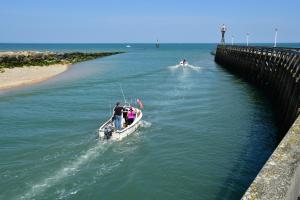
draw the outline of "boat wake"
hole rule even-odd
[[[144,120],[142,120],[140,124],[140,126],[144,128],[148,128],[151,127],[152,123]]]
[[[196,71],[200,71],[202,68],[198,66],[189,65],[186,67],[190,67],[189,68]]]
[[[76,174],[79,170],[79,168],[89,162],[105,152],[108,148],[110,143],[106,142],[108,143],[102,143],[100,144],[98,143],[94,146],[89,149],[83,154],[80,156],[74,161],[55,172],[52,176],[48,177],[37,183],[32,186],[30,190],[23,195],[16,199],[35,199],[36,196],[42,193],[47,189],[51,187],[59,182],[63,179],[71,175],[72,175]]]
[[[82,189],[93,187],[94,184],[96,184],[96,181],[102,177],[107,175],[113,173],[113,171],[121,165],[124,160],[123,156],[122,158],[112,161],[105,163],[99,163],[96,168],[95,172],[92,179],[87,180],[74,183],[73,183],[71,188],[60,187],[56,192],[57,196],[55,199],[73,199],[72,196],[76,195],[79,191],[84,190]]]
[[[182,69],[190,69],[196,71],[201,71],[202,67],[192,65],[188,64],[187,65],[183,67],[182,65],[178,64],[179,65],[169,66],[168,68],[173,71],[173,70]]]

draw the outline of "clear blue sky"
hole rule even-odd
[[[245,42],[246,33],[250,32],[250,42],[273,42],[275,26],[279,28],[278,37],[278,42],[300,42],[300,27],[299,23],[300,15],[300,0],[208,0],[128,0],[13,0],[1,0],[0,9],[0,42],[20,42],[73,43],[110,43],[155,42],[157,37],[162,42],[188,43],[193,42],[220,42],[219,26],[224,22],[228,28],[226,35],[227,42],[231,41],[231,35],[235,35],[235,42]]]

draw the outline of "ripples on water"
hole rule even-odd
[[[127,53],[77,64],[65,73],[40,84],[0,93],[0,167],[0,199],[173,199],[239,199],[268,157],[276,145],[276,129],[271,109],[268,102],[261,93],[241,80],[229,74],[215,64],[210,53],[215,45],[162,45],[160,49],[156,49],[151,45],[133,45],[130,49],[126,48]],[[115,102],[123,99],[119,87],[121,83],[128,100],[133,102],[135,98],[141,98],[145,106],[143,124],[137,132],[120,142],[103,142],[98,140],[96,132],[101,123],[111,115],[110,111]],[[124,45],[83,45],[12,45],[11,48],[27,48],[62,51],[89,50],[124,50]],[[175,64],[184,57],[189,61],[190,65],[183,69]]]

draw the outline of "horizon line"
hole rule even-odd
[[[0,42],[0,44],[156,44],[156,42]],[[159,44],[220,44],[220,42],[159,42]],[[249,44],[274,44],[274,42],[249,42]],[[298,42],[277,42],[277,44],[291,44],[300,43],[300,41]],[[246,44],[246,42],[235,42],[234,45],[237,44]],[[231,44],[230,42],[229,42],[224,44],[226,44],[232,45]]]

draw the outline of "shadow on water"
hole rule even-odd
[[[271,152],[268,151],[268,153],[264,153],[263,155],[259,155],[257,160],[255,161],[258,162],[259,160],[259,165],[252,165],[250,164],[252,167],[251,171],[255,171],[255,173],[253,173],[249,174],[249,168],[250,168],[249,163],[253,161],[249,160],[248,163],[236,162],[222,185],[222,188],[216,196],[215,200],[224,199],[240,199],[255,178]],[[248,156],[252,154],[252,156],[254,155],[250,152],[256,151],[254,149],[255,144],[251,144],[253,145],[246,145],[250,148],[245,148],[237,159],[240,160],[244,159]],[[237,186],[240,188],[233,188]],[[252,146],[253,148],[250,147]]]
[[[266,116],[255,116],[253,121],[247,138],[247,142],[239,155],[236,159],[232,161],[234,164],[231,170],[228,174],[226,180],[220,185],[222,185],[221,189],[216,196],[215,200],[224,199],[240,199],[246,191],[257,175],[273,151],[276,147],[277,142],[278,127],[275,126],[274,129],[270,129],[270,124],[274,122],[274,116],[270,117],[266,120]],[[247,160],[244,162],[240,162],[240,160]]]

